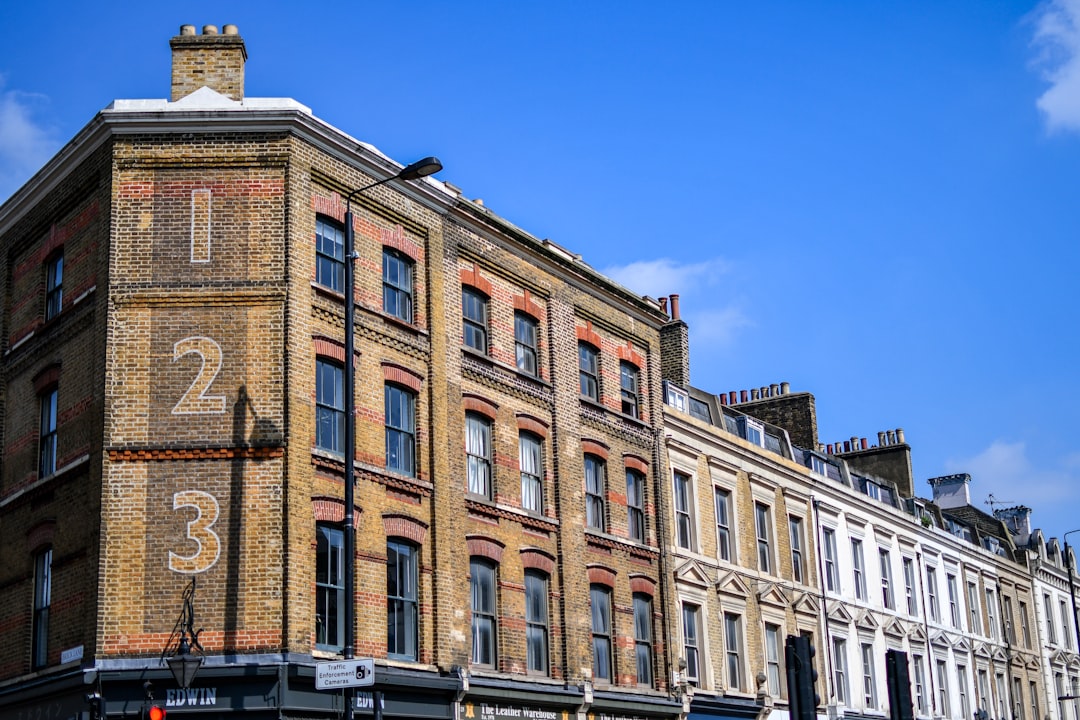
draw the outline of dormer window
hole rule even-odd
[[[763,446],[764,426],[761,422],[747,416],[740,416],[738,419],[738,434],[746,440],[758,446]]]

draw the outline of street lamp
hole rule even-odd
[[[182,632],[176,654],[166,660],[177,683],[182,688],[188,688],[203,663],[203,658],[191,654],[186,632]]]
[[[346,196],[345,233],[345,357],[344,363],[345,425],[344,525],[343,532],[345,559],[344,583],[347,593],[344,612],[345,636],[344,659],[353,659],[355,654],[355,535],[354,500],[355,420],[354,299],[355,289],[354,262],[357,258],[354,248],[354,221],[351,205],[352,198],[377,186],[396,180],[413,181],[439,172],[443,166],[435,156],[429,156],[404,167],[396,174],[352,191]],[[346,693],[347,706],[346,719],[351,720],[354,716],[354,688],[348,687]]]
[[[191,653],[192,645],[202,653],[203,649],[199,641],[199,635],[203,629],[194,630],[194,598],[197,579],[194,576],[182,595],[182,610],[161,658],[169,667],[178,685],[187,690],[204,661],[203,656],[196,656]],[[179,632],[179,637],[174,655],[164,657],[173,647],[172,642]]]

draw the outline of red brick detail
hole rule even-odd
[[[460,269],[460,280],[462,285],[469,286],[474,288],[482,292],[490,298],[492,295],[492,283],[481,276],[477,266],[474,262],[470,270]]]
[[[396,250],[416,262],[423,259],[423,250],[419,245],[408,238],[405,234],[402,226],[399,224],[390,229],[380,229],[379,233],[381,241],[384,247],[388,247]]]
[[[319,522],[342,523],[344,520],[344,503],[340,500],[332,498],[312,498],[312,507],[315,520]]]
[[[581,443],[583,452],[600,457],[605,460],[608,458],[608,447],[604,444],[594,440],[582,439]]]
[[[401,385],[419,393],[422,385],[422,377],[408,369],[400,366],[389,363],[383,363],[382,367],[385,381],[392,382]]]
[[[61,368],[59,364],[55,364],[50,366],[36,375],[33,380],[34,389],[36,394],[40,394],[46,390],[58,384],[60,376]]]
[[[34,553],[39,549],[45,546],[53,544],[54,535],[55,535],[56,524],[54,520],[46,520],[35,525],[27,534],[27,548],[30,553]]]
[[[414,518],[404,515],[387,513],[383,515],[383,523],[384,531],[387,537],[398,537],[407,539],[419,545],[424,543],[428,529],[428,525]]]
[[[514,309],[529,315],[538,321],[542,319],[543,309],[541,305],[533,301],[528,289],[525,289],[523,295],[515,295],[513,298],[513,305]]]
[[[330,198],[313,195],[312,200],[312,204],[313,210],[317,213],[334,219],[340,222],[344,222],[345,208],[340,196],[335,192]]]
[[[95,199],[87,207],[71,220],[62,225],[53,224],[50,228],[48,236],[41,243],[37,250],[29,255],[25,260],[13,269],[12,280],[18,280],[30,272],[36,272],[40,266],[44,264],[46,258],[52,255],[57,249],[62,248],[66,241],[90,224],[99,214],[99,202]]]
[[[475,395],[468,394],[463,396],[463,405],[466,411],[474,412],[484,416],[493,421],[496,419],[498,407],[495,403]]]
[[[345,350],[343,344],[333,339],[318,336],[314,336],[313,340],[316,355],[336,360],[341,363],[345,363]]]
[[[628,340],[626,345],[617,347],[617,354],[619,358],[632,364],[639,369],[643,368],[645,364],[645,360],[643,356],[634,350],[631,343]]]
[[[496,563],[501,563],[502,554],[505,546],[497,540],[481,536],[467,536],[467,547],[470,556],[478,556],[490,559]]]
[[[649,465],[647,461],[637,456],[627,454],[623,456],[624,464],[627,469],[635,470],[643,474],[648,474]]]
[[[631,592],[636,593],[640,593],[648,595],[651,597],[655,596],[656,581],[643,575],[634,575],[630,577]]]
[[[599,350],[602,342],[600,335],[593,330],[591,321],[587,321],[585,327],[576,326],[576,334],[579,341],[587,342]]]
[[[591,565],[587,567],[587,573],[590,584],[604,585],[610,588],[614,588],[616,574],[614,570],[607,567],[595,565]]]
[[[157,461],[219,459],[246,459],[257,460],[279,458],[284,455],[283,447],[263,447],[259,448],[239,447],[212,447],[210,448],[165,448],[113,449],[108,451],[109,459],[114,462],[135,461]]]
[[[550,575],[554,574],[555,566],[555,560],[547,553],[538,549],[528,548],[522,548],[520,551],[522,566],[526,569],[533,569],[542,571]]]
[[[534,434],[544,439],[547,439],[548,429],[548,424],[535,417],[523,414],[517,415],[517,424],[519,431],[526,431]]]

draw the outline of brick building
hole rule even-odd
[[[4,310],[0,490],[0,627],[0,718],[136,717],[151,704],[204,716],[331,717],[343,714],[343,693],[315,689],[315,663],[341,657],[343,642],[344,425],[347,408],[355,405],[356,655],[375,658],[374,685],[356,699],[358,714],[434,720],[456,718],[676,717],[684,708],[672,691],[669,563],[661,549],[667,529],[660,346],[667,315],[656,302],[624,290],[554,243],[537,240],[441,181],[389,182],[352,197],[356,260],[344,258],[345,196],[398,173],[400,165],[321,120],[294,100],[244,97],[246,46],[234,28],[186,27],[174,38],[171,99],[115,101],[0,208]],[[189,690],[180,689],[161,658],[175,652],[179,617],[198,629],[204,662]],[[354,403],[344,401],[344,265],[356,268]]]

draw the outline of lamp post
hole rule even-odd
[[[396,174],[352,191],[346,196],[345,231],[345,345],[344,378],[345,411],[344,486],[344,522],[343,533],[345,560],[344,577],[346,596],[344,617],[345,633],[344,659],[353,659],[355,654],[355,539],[354,494],[355,420],[354,300],[355,288],[354,262],[357,258],[354,248],[354,219],[350,204],[353,198],[370,189],[395,180],[411,181],[439,172],[443,166],[436,157],[430,156],[406,166]],[[345,717],[350,720],[354,717],[354,689],[350,687],[346,689],[347,712]]]

